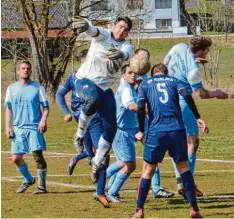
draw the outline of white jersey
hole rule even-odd
[[[85,78],[89,79],[95,83],[99,87],[104,90],[106,90],[111,87],[111,85],[116,81],[118,71],[122,64],[121,62],[116,69],[114,65],[113,61],[108,59],[106,54],[111,45],[122,51],[126,60],[132,56],[134,52],[134,49],[132,45],[124,40],[120,42],[117,41],[112,37],[111,32],[101,27],[97,27],[100,33],[98,37],[93,38],[88,52],[86,60],[81,66],[78,70],[76,76],[79,79]]]

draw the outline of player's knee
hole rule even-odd
[[[128,168],[128,174],[131,174],[136,168],[136,163],[135,162],[131,162],[128,166],[127,170]]]
[[[37,169],[43,169],[47,168],[47,164],[43,156],[43,154],[41,150],[37,151],[32,152],[34,159],[37,165]]]
[[[180,174],[181,174],[188,171],[189,169],[188,161],[184,161],[177,163],[176,166]]]
[[[24,162],[23,158],[20,156],[12,156],[12,160],[17,166],[21,166]]]

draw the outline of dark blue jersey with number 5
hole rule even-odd
[[[184,123],[183,125],[182,115],[179,103],[179,93],[180,89],[185,89],[186,85],[182,82],[175,78],[167,75],[156,75],[144,81],[143,81],[139,88],[138,93],[138,100],[144,100],[147,105],[148,109],[149,123],[149,128],[148,133],[160,132],[165,131],[172,131],[177,130],[184,129]]]

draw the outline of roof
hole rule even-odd
[[[6,29],[23,29],[23,26],[22,17],[20,13],[18,8],[17,1],[13,0],[5,0],[1,1],[1,27],[3,30]],[[52,29],[60,28],[65,27],[67,23],[66,18],[67,15],[71,13],[72,12],[68,9],[71,8],[66,1],[63,1],[59,3],[50,8],[49,16],[51,16],[51,18],[49,21],[49,28]],[[36,13],[39,15],[41,11],[42,7],[37,5],[36,9]]]

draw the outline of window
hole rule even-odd
[[[98,1],[91,1],[90,4],[90,10],[93,11],[107,11],[108,9],[108,2],[106,1],[100,1],[102,2]],[[98,2],[100,3],[97,3]]]
[[[127,8],[131,10],[139,9],[143,7],[143,0],[127,0]]]
[[[158,9],[172,8],[172,0],[155,0],[155,8]]]
[[[172,19],[156,19],[156,28],[167,28],[171,26],[172,24]]]

